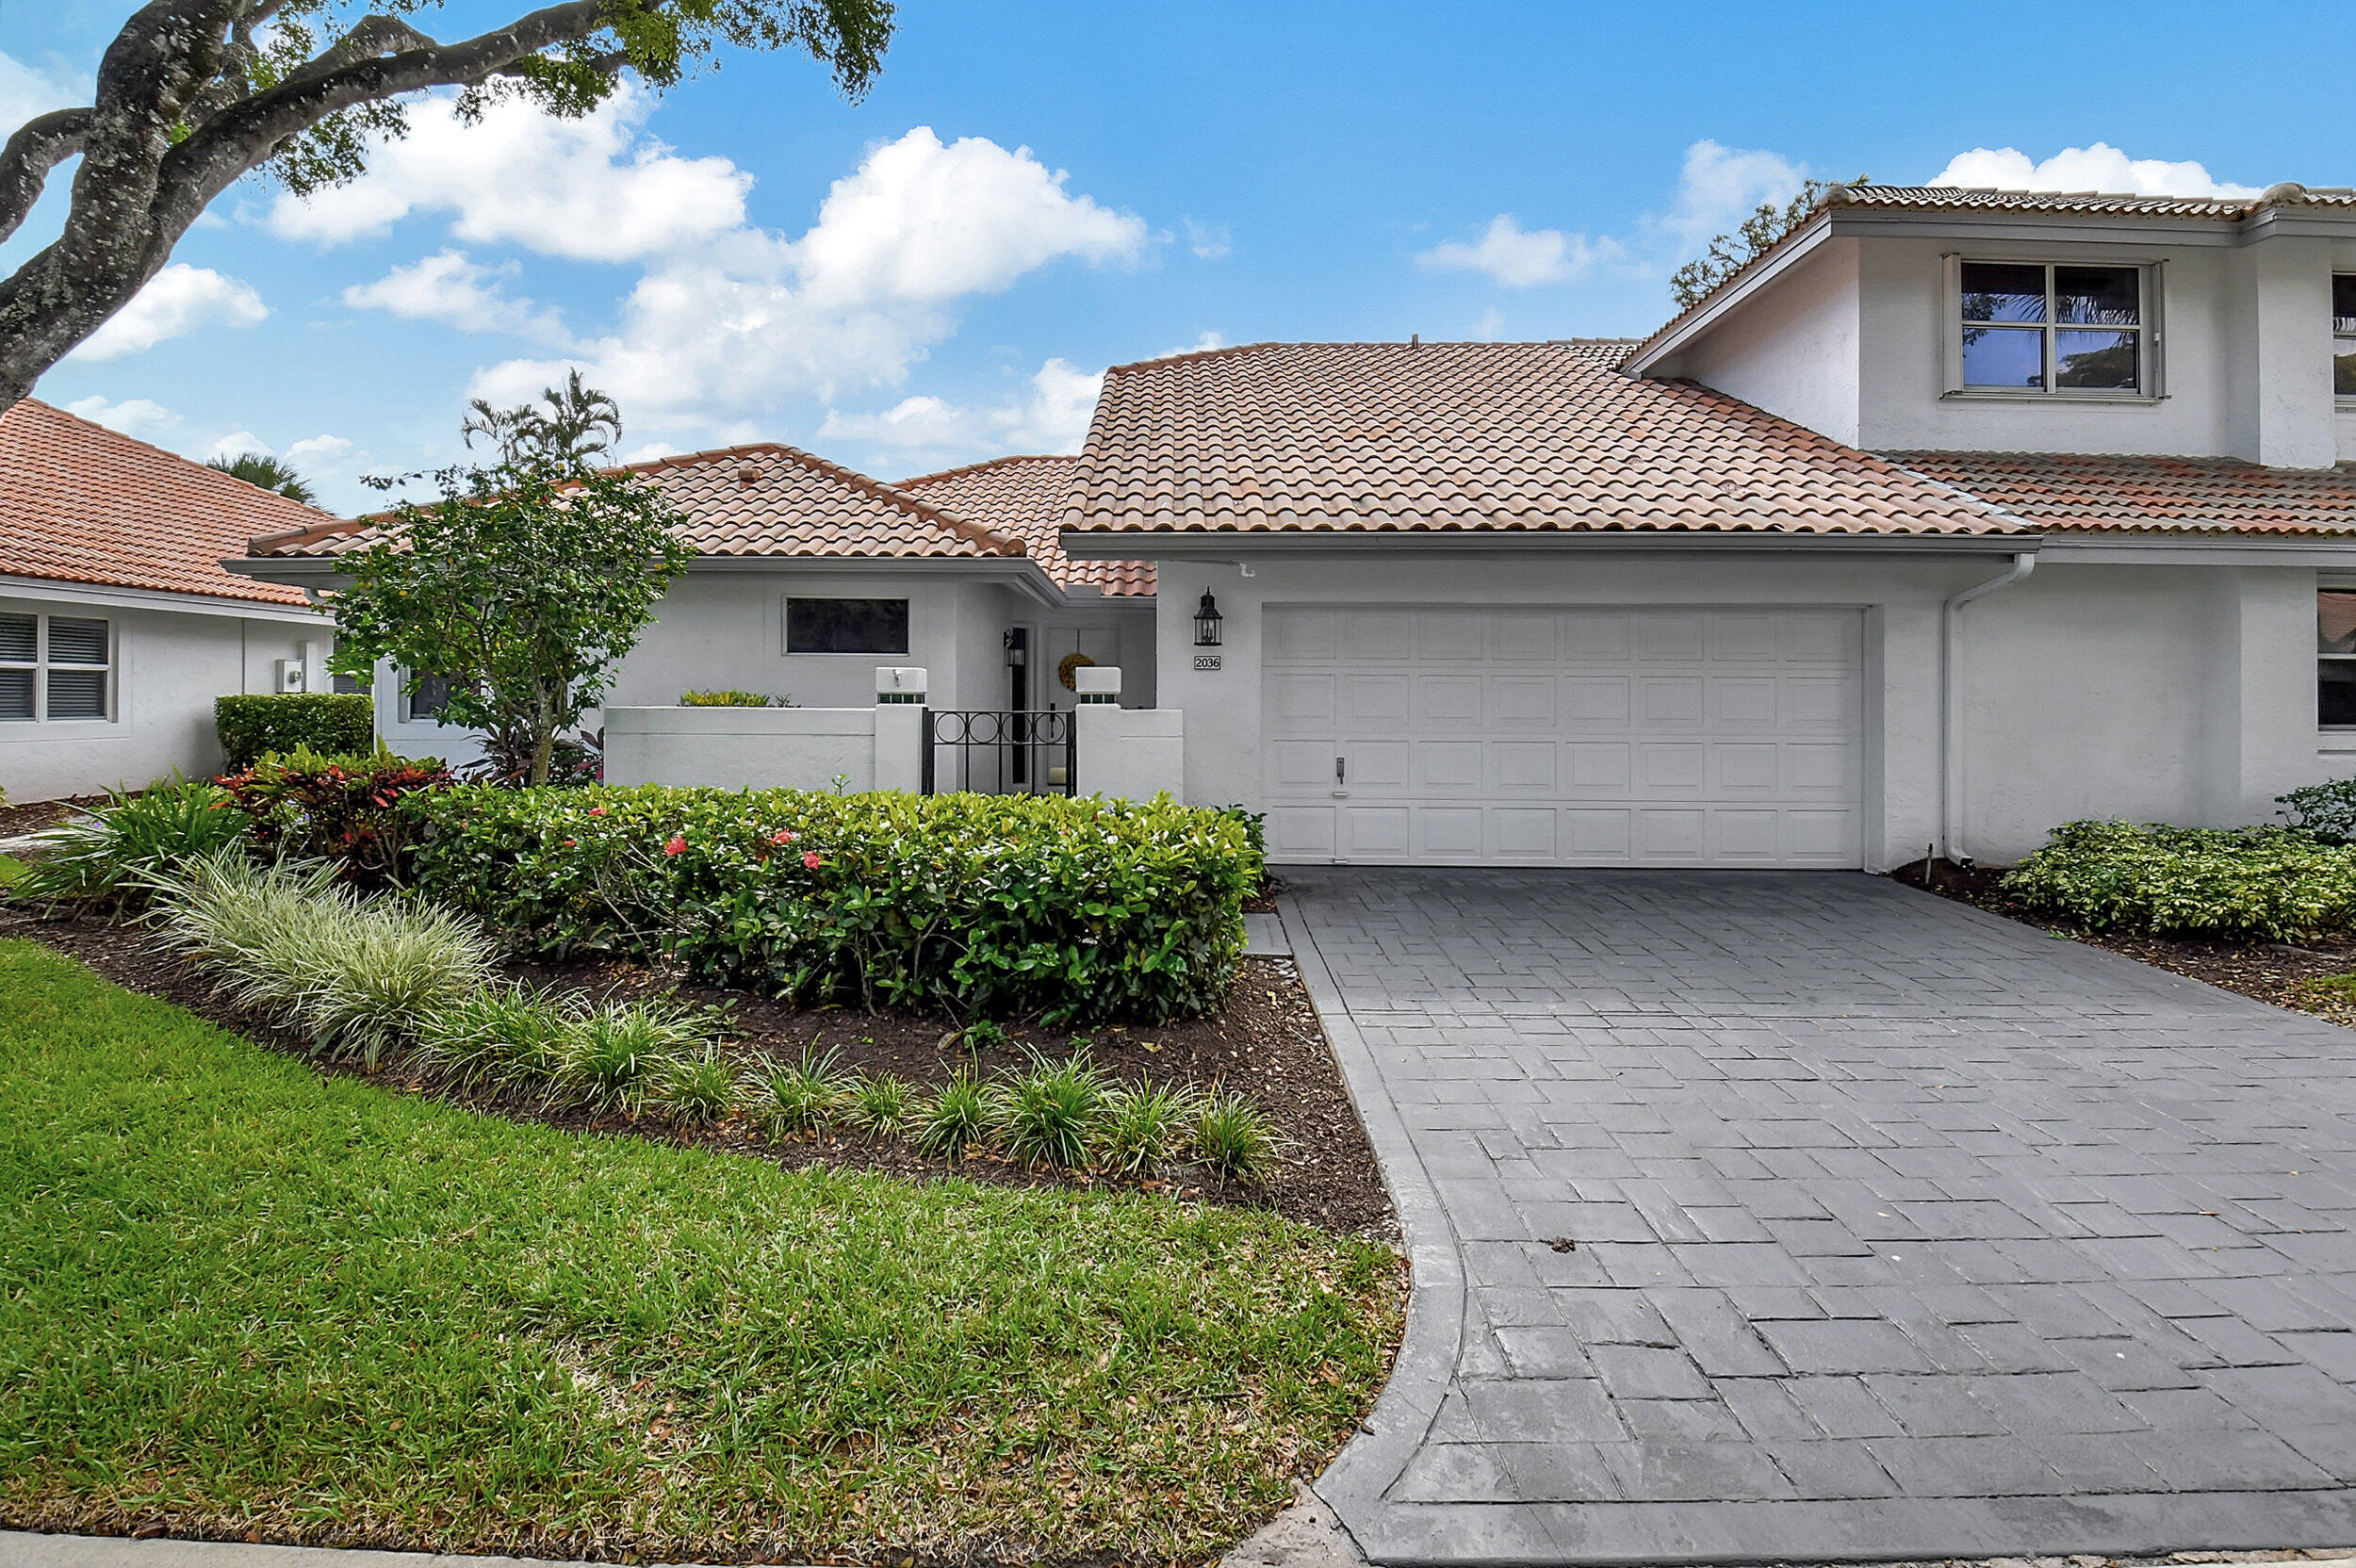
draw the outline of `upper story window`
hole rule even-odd
[[[2106,266],[1962,260],[1959,265],[1954,390],[1991,393],[2139,396],[2154,391],[2147,269],[2137,266]]]
[[[2344,398],[2356,398],[2356,275],[2335,275],[2332,280],[2332,315],[2335,394]]]
[[[106,721],[111,714],[114,644],[109,622],[104,619],[17,612],[0,613],[0,721],[52,722],[77,720]]]

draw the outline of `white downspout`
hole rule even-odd
[[[1963,589],[1944,600],[1941,607],[1940,730],[1940,855],[1952,863],[1968,867],[1972,862],[1962,844],[1962,752],[1960,733],[1958,612],[1964,605],[2025,580],[2034,571],[2037,558],[2033,551],[2015,554],[2011,567],[2005,573]]]

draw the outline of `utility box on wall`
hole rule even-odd
[[[301,694],[307,690],[306,673],[303,660],[299,659],[279,659],[274,662],[273,692],[281,694]]]

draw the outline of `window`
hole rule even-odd
[[[361,678],[341,674],[332,676],[332,691],[337,694],[368,694],[372,693],[372,682]]]
[[[112,643],[110,623],[103,619],[17,612],[0,614],[0,722],[50,722],[109,719],[112,690]]]
[[[427,721],[441,722],[442,710],[450,698],[454,684],[449,678],[436,675],[427,675],[418,678],[416,690],[403,692],[401,711],[404,720],[415,722]]]
[[[2318,673],[2318,723],[2325,727],[2356,727],[2356,587],[2319,590],[2317,626]]]
[[[2138,395],[2152,384],[2143,267],[1963,261],[1960,266],[1958,389],[1978,392]]]
[[[2332,280],[2332,317],[2335,395],[2345,398],[2356,398],[2356,275],[2335,275]]]
[[[906,598],[788,598],[786,613],[786,651],[790,653],[907,654],[909,649],[909,606]]]

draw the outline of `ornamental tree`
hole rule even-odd
[[[382,538],[343,559],[349,581],[329,602],[337,626],[333,669],[366,679],[379,660],[391,660],[405,672],[404,691],[415,692],[432,675],[452,685],[442,718],[486,733],[492,754],[520,767],[527,783],[546,784],[556,742],[603,699],[615,667],[655,618],[655,607],[695,553],[672,532],[681,520],[654,487],[628,473],[591,473],[570,462],[526,459],[437,475],[442,496],[431,503],[398,502],[382,520]]]
[[[827,65],[843,92],[857,98],[876,74],[892,29],[892,0],[559,0],[470,38],[440,42],[418,24],[450,0],[148,0],[132,13],[101,58],[91,104],[47,112],[18,127],[0,149],[0,241],[23,224],[56,169],[80,157],[58,237],[0,282],[0,410],[25,397],[39,376],[126,303],[166,265],[176,243],[210,203],[238,178],[258,169],[300,195],[349,181],[363,171],[371,142],[404,134],[404,103],[429,90],[457,88],[460,115],[473,119],[494,99],[518,98],[555,117],[582,117],[613,94],[624,69],[656,89],[668,89],[723,47],[800,48]]]

